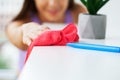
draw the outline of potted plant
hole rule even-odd
[[[98,14],[98,11],[110,0],[80,0],[87,9],[88,11],[88,13],[85,13],[79,14],[78,23],[79,33],[82,38],[99,39],[103,39],[105,38],[106,30],[106,15],[102,14]]]

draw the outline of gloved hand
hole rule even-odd
[[[28,50],[27,54],[26,59],[27,60],[30,54],[33,47],[36,46],[46,46],[61,45],[66,45],[66,43],[73,42],[77,42],[79,39],[79,37],[77,33],[77,29],[75,25],[71,23],[72,24],[68,24],[63,30],[50,30],[46,31],[41,34],[34,40],[33,41],[29,47]]]

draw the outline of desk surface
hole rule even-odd
[[[29,58],[20,75],[18,80],[120,80],[120,53],[104,52],[100,51],[86,50],[82,49],[78,49],[66,46],[46,46],[42,47],[34,47],[32,52]]]

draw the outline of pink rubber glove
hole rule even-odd
[[[39,37],[34,40],[29,47],[28,50],[27,54],[26,59],[27,60],[30,54],[33,47],[36,46],[48,46],[59,45],[63,46],[61,45],[66,45],[66,43],[73,42],[77,42],[79,39],[79,37],[77,33],[77,29],[75,25],[71,23],[72,24],[68,24],[63,30],[51,30],[43,32],[40,36],[39,34]]]

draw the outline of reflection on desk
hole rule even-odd
[[[100,51],[86,50],[82,49],[78,49],[66,46],[45,46],[41,47],[34,47],[32,52],[20,75],[18,80],[120,80],[120,54],[118,53],[106,52]],[[84,40],[83,40],[83,41],[87,42]]]

